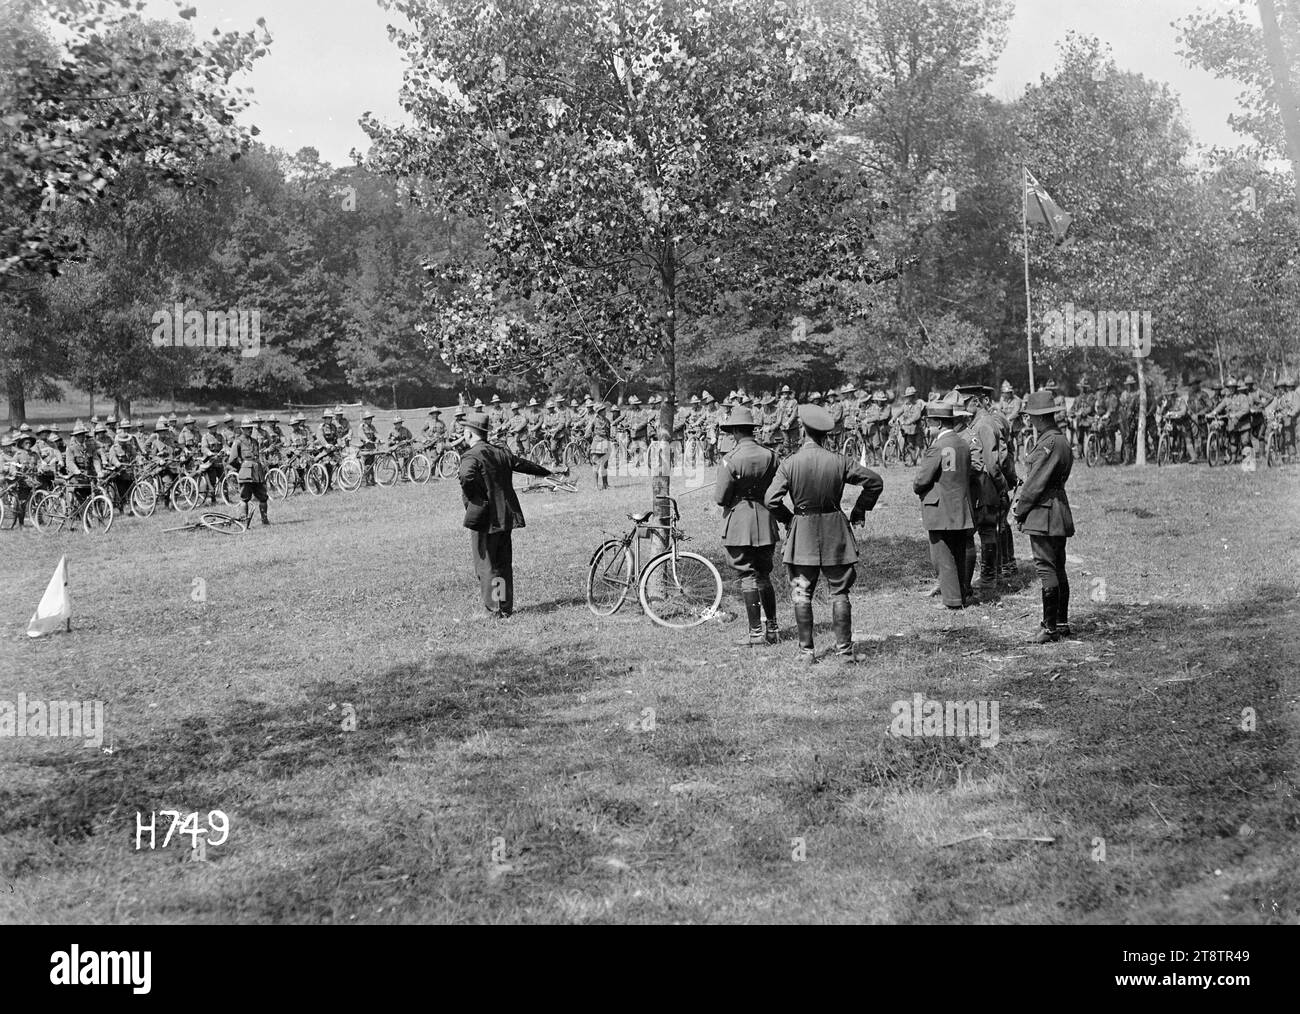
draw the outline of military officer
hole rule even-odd
[[[968,592],[971,584],[967,546],[975,530],[971,485],[974,475],[970,467],[970,447],[955,431],[952,403],[941,402],[927,406],[927,418],[935,431],[935,440],[922,454],[913,483],[914,492],[922,499],[922,523],[929,536],[931,560],[938,574],[943,605],[950,609],[959,609],[971,602]]]
[[[750,647],[779,642],[775,595],[770,578],[778,527],[763,498],[777,471],[779,458],[775,451],[761,445],[754,439],[755,422],[750,408],[739,406],[733,409],[723,426],[736,435],[736,447],[719,462],[715,483],[715,502],[723,508],[722,542],[732,568],[739,574],[749,627],[747,640],[741,643]]]
[[[251,417],[245,416],[241,422],[240,435],[225,450],[228,465],[238,469],[240,496],[243,506],[243,520],[247,523],[249,519],[249,500],[256,497],[262,525],[269,525],[267,492],[265,482],[265,468],[261,458],[261,446],[253,435],[254,424]]]
[[[904,400],[901,404],[897,419],[905,448],[910,447],[919,455],[923,449],[924,435],[920,424],[926,410],[926,405],[919,400],[917,389],[910,385],[904,389]]]
[[[512,401],[509,406],[509,413],[505,422],[505,446],[511,453],[522,456],[528,427],[528,418],[520,412],[520,405],[518,401]]]
[[[593,405],[593,413],[588,421],[585,435],[589,443],[589,456],[592,466],[596,489],[601,490],[609,489],[608,474],[608,462],[613,449],[613,429],[609,417],[609,405],[602,401]]]
[[[999,520],[1004,519],[1009,502],[1009,491],[1014,485],[1013,473],[1008,468],[1008,449],[1002,438],[1002,430],[995,422],[989,409],[991,389],[981,384],[969,384],[956,387],[957,393],[966,397],[966,406],[974,413],[969,425],[972,469],[976,474],[977,499],[974,504],[976,532],[980,543],[980,583],[982,588],[991,590],[1004,573],[1001,569],[1001,539],[999,535]]]
[[[1055,642],[1062,636],[1072,636],[1068,619],[1069,584],[1066,568],[1066,543],[1075,533],[1066,487],[1073,461],[1073,452],[1055,420],[1056,407],[1049,393],[1040,391],[1029,395],[1024,409],[1036,431],[1036,441],[1026,463],[1026,474],[1015,505],[1015,516],[1019,529],[1029,535],[1034,562],[1042,587],[1042,622],[1032,641],[1036,643]]]
[[[833,422],[829,414],[817,405],[800,405],[799,416],[807,438],[798,451],[781,463],[763,501],[776,519],[791,526],[782,557],[789,574],[801,656],[806,661],[815,663],[812,598],[820,576],[825,576],[832,603],[832,620],[836,655],[847,661],[857,661],[853,651],[851,605],[848,596],[856,578],[857,546],[849,525],[863,522],[866,512],[873,508],[884,486],[879,474],[824,447]],[[862,490],[848,519],[839,506],[845,484],[862,485]],[[788,493],[794,510],[783,502]]]
[[[798,448],[800,437],[800,426],[798,416],[798,404],[791,389],[787,384],[783,384],[779,390],[778,417],[778,428],[784,441],[784,450],[787,455],[793,454]]]

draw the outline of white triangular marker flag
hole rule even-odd
[[[29,623],[27,632],[29,637],[38,637],[64,629],[70,632],[70,601],[67,589],[67,580],[66,557],[61,557],[59,562],[35,613]]]

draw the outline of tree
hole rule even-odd
[[[804,285],[825,275],[839,280],[869,277],[873,268],[860,232],[832,215],[853,180],[816,160],[840,117],[857,106],[869,90],[849,33],[816,17],[805,4],[766,0],[597,0],[391,1],[414,27],[408,32],[389,30],[409,61],[401,97],[413,124],[389,128],[366,116],[362,123],[374,141],[368,166],[399,175],[434,205],[483,224],[484,255],[433,264],[431,337],[452,368],[474,376],[535,371],[565,363],[579,372],[597,367],[613,382],[642,369],[660,378],[667,395],[663,421],[671,420],[677,385],[677,340],[686,321],[709,316],[729,292],[754,293],[770,305],[801,303]]]

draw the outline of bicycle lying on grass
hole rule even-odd
[[[608,539],[597,548],[589,564],[586,594],[588,607],[596,616],[610,616],[619,610],[635,585],[643,611],[655,622],[668,628],[683,629],[699,625],[716,616],[723,594],[722,578],[713,563],[700,554],[679,549],[679,543],[690,540],[676,525],[680,518],[677,501],[670,498],[671,513],[667,524],[651,521],[653,511],[625,515],[634,527],[619,539]],[[656,533],[667,539],[668,547],[642,564],[640,542]]]
[[[568,477],[566,469],[564,472],[557,472],[547,477],[531,477],[528,484],[517,491],[521,493],[532,493],[542,491],[576,493],[578,489],[577,481]],[[555,475],[561,475],[561,478],[556,478]]]
[[[207,511],[202,513],[195,520],[188,520],[181,526],[163,529],[164,532],[208,530],[224,534],[239,534],[247,531],[248,525],[247,519],[215,511]]]

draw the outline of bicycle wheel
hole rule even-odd
[[[844,456],[854,460],[859,460],[862,452],[862,444],[860,438],[855,434],[850,434],[845,437],[841,453]]]
[[[224,534],[238,534],[246,531],[248,526],[246,520],[219,512],[205,512],[199,516],[199,523],[210,530]]]
[[[535,441],[527,450],[526,457],[533,462],[544,466],[548,466],[552,464],[552,457],[550,453],[549,445],[543,441]]]
[[[1218,467],[1226,462],[1226,446],[1223,434],[1219,431],[1213,431],[1208,435],[1206,451],[1208,464],[1212,467]]]
[[[82,507],[82,528],[88,534],[106,534],[111,527],[115,514],[110,498],[101,493],[93,495]]]
[[[393,455],[386,453],[375,456],[373,467],[373,472],[376,483],[380,486],[388,488],[396,484],[400,475],[399,467]]]
[[[172,509],[182,513],[190,511],[197,505],[199,498],[199,486],[197,480],[191,476],[185,475],[177,480],[173,487],[169,498]]]
[[[676,629],[684,629],[704,623],[715,616],[722,599],[723,589],[721,576],[710,561],[696,553],[667,551],[653,558],[643,571],[639,585],[640,601],[647,614],[659,625]]]
[[[890,438],[886,443],[884,453],[884,464],[888,466],[899,463],[899,455],[897,443],[896,439]]]
[[[240,485],[237,474],[233,472],[227,472],[221,480],[220,489],[221,497],[227,506],[236,506],[240,501]]]
[[[1085,437],[1084,448],[1084,458],[1085,464],[1089,467],[1096,467],[1098,463],[1099,453],[1097,437],[1094,433],[1090,433]]]
[[[425,484],[429,479],[432,472],[432,465],[427,454],[420,452],[412,456],[407,466],[407,478],[415,484]]]
[[[919,452],[915,444],[909,441],[904,445],[903,456],[903,463],[909,467],[914,467],[917,463],[919,459]]]
[[[269,497],[275,499],[283,499],[287,497],[289,486],[288,479],[283,469],[279,467],[275,467],[268,470],[265,477],[266,489]]]
[[[136,481],[130,489],[127,499],[128,507],[135,516],[143,518],[152,516],[156,509],[158,494],[157,487],[151,479],[142,479]]]
[[[627,546],[623,541],[611,539],[601,544],[593,554],[588,568],[586,595],[588,609],[597,616],[612,616],[623,604],[634,582],[632,556]]]
[[[62,496],[50,494],[41,500],[32,515],[33,522],[37,530],[43,534],[61,529],[67,520],[69,513],[68,505]]]
[[[354,492],[361,488],[363,477],[363,466],[358,459],[350,457],[344,459],[338,468],[337,479],[339,487],[346,492]]]
[[[329,484],[329,473],[322,463],[317,462],[310,465],[305,478],[305,485],[308,492],[315,496],[322,496],[327,491]]]
[[[297,465],[287,464],[281,468],[285,476],[286,488],[284,495],[286,499],[294,495],[300,489],[305,489],[305,476],[303,472]]]
[[[1156,462],[1158,466],[1164,466],[1170,464],[1171,458],[1171,441],[1168,434],[1162,434],[1159,441],[1156,457]]]
[[[460,462],[460,454],[454,450],[445,450],[438,460],[437,469],[439,477],[445,479],[457,478]]]

